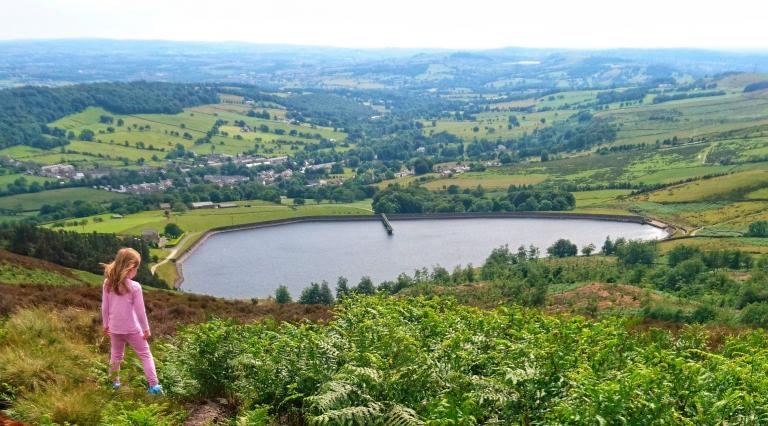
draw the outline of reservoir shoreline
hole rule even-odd
[[[641,224],[648,225],[664,230],[667,236],[662,239],[672,238],[673,227],[657,220],[635,215],[620,215],[550,212],[489,212],[485,213],[442,213],[420,214],[391,214],[387,216],[390,221],[395,222],[405,220],[449,220],[472,219],[543,219],[566,220],[592,220]],[[177,258],[172,260],[175,266],[177,277],[173,284],[173,288],[179,289],[184,281],[183,268],[184,261],[212,236],[216,234],[293,224],[304,223],[371,221],[381,221],[380,215],[339,215],[337,216],[307,216],[273,220],[255,223],[221,227],[208,230],[197,240],[183,251]]]

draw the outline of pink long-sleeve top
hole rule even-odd
[[[102,303],[102,316],[104,328],[108,328],[111,333],[118,334],[130,334],[139,333],[149,330],[149,326],[145,308],[142,290],[140,284],[131,280],[127,280],[131,292],[120,294],[107,291],[106,279],[103,286]]]

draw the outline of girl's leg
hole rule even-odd
[[[150,388],[158,384],[158,381],[154,361],[147,341],[143,337],[141,333],[138,333],[129,335],[128,342],[140,359]]]
[[[111,350],[111,354],[109,374],[112,381],[115,385],[120,382],[119,376],[120,365],[124,357],[125,346],[127,339],[126,340],[127,335],[117,334],[110,334]]]

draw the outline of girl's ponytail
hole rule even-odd
[[[131,248],[123,248],[118,251],[115,260],[108,264],[100,264],[105,268],[104,275],[106,282],[106,287],[108,292],[113,292],[117,294],[122,294],[130,292],[130,288],[126,282],[126,279],[131,270],[138,267],[141,261],[141,256],[137,251]]]

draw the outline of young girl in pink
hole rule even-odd
[[[153,358],[149,347],[148,340],[151,335],[146,314],[141,286],[133,280],[137,272],[142,257],[135,249],[125,248],[119,250],[113,262],[105,265],[105,278],[103,286],[102,305],[102,314],[104,333],[110,337],[111,347],[110,375],[113,381],[113,388],[117,390],[120,386],[119,373],[120,365],[124,357],[126,343],[130,345],[140,359],[149,385],[149,394],[162,394],[162,389],[158,382]]]

